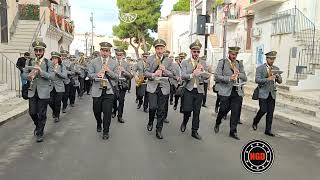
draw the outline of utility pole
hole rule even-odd
[[[94,34],[93,29],[94,29],[93,20],[93,12],[91,12],[91,16],[90,19],[92,27],[92,33],[91,31],[92,35],[91,43],[90,54],[92,55],[94,51],[93,36],[94,36],[93,32]]]
[[[224,3],[224,19],[223,23],[224,21],[223,26],[223,59],[226,59],[227,50],[226,49],[227,32],[227,24],[229,12],[229,7],[230,3],[226,3],[225,5]]]

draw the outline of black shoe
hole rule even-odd
[[[257,124],[252,124],[252,127],[255,132],[257,129]]]
[[[219,107],[215,107],[215,113],[219,113]]]
[[[186,128],[186,124],[184,123],[182,123],[180,127],[180,131],[183,132],[185,132]]]
[[[191,136],[195,138],[196,139],[201,140],[202,138],[198,133],[197,131],[192,131],[192,132]]]
[[[219,125],[216,124],[214,127],[214,132],[217,133],[219,132]]]
[[[87,95],[92,95],[89,93],[87,93]]]
[[[104,140],[105,140],[109,139],[109,133],[105,132],[104,131],[102,138]]]
[[[131,93],[129,89],[128,92],[129,93]]]
[[[153,125],[152,124],[148,124],[147,126],[147,130],[150,131],[152,131],[153,127]]]
[[[147,113],[149,112],[147,108],[143,108],[145,109],[143,110],[146,114]]]
[[[276,135],[270,132],[265,132],[265,135],[272,137],[276,137],[274,136]]]
[[[168,119],[166,119],[165,118],[164,123],[169,123]]]
[[[139,102],[137,98],[135,102],[138,103]]]
[[[101,132],[102,130],[102,129],[101,125],[98,125],[97,128],[97,132]]]
[[[62,109],[62,113],[66,113],[66,109],[64,109],[66,108]]]
[[[241,139],[237,136],[237,133],[230,133],[229,136],[234,139],[239,140]]]
[[[43,136],[42,135],[38,135],[36,141],[36,142],[41,143],[39,142],[43,142]]]
[[[173,105],[173,102],[170,102],[170,105]]]
[[[173,110],[177,110],[177,106],[175,106],[174,105]]]
[[[141,108],[141,104],[138,104],[137,109],[140,109]]]
[[[159,139],[163,139],[163,137],[160,130],[156,130],[156,137]]]
[[[121,123],[125,123],[122,117],[118,117],[118,122]]]
[[[57,117],[54,119],[54,123],[58,123],[60,121],[59,117]]]
[[[115,118],[116,117],[116,113],[112,113],[112,118]]]
[[[238,124],[242,125],[243,123],[240,121],[238,121]]]
[[[203,104],[202,107],[207,107],[207,105],[205,104]]]
[[[34,136],[37,136],[38,131],[37,128],[37,126],[34,130]]]
[[[75,105],[74,104],[70,104],[71,107],[75,107]]]

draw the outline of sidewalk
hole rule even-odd
[[[25,100],[17,97],[18,98],[11,99],[7,101],[3,102],[0,103],[0,125],[2,125],[8,121],[11,120],[15,119],[27,113],[28,109],[28,101]]]
[[[277,95],[275,112],[274,113],[274,118],[278,119],[297,126],[312,130],[316,132],[320,133],[320,92],[287,92],[278,90]],[[248,83],[245,87],[245,95],[242,106],[244,108],[255,113],[259,110],[259,106],[258,101],[251,100],[251,96],[256,85],[253,83]],[[216,93],[213,93],[212,90],[208,90],[208,95],[212,96],[216,96]]]

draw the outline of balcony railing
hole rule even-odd
[[[50,8],[50,24],[55,27],[72,35],[73,35],[74,30],[74,26],[73,23],[69,22],[62,16],[57,14],[52,10]]]

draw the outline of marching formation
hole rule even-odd
[[[51,52],[51,59],[44,58],[46,44],[37,40],[33,44],[35,58],[27,58],[24,67],[19,67],[22,73],[22,80],[27,82],[23,84],[22,93],[24,98],[29,100],[29,113],[35,125],[34,134],[38,143],[42,142],[44,137],[44,131],[47,118],[47,105],[52,109],[52,116],[56,124],[60,121],[60,112],[67,113],[70,107],[74,107],[76,96],[81,100],[84,94],[92,95],[93,103],[93,115],[96,121],[96,131],[102,134],[102,139],[109,139],[110,126],[112,118],[117,118],[119,123],[125,123],[123,116],[125,112],[125,101],[126,93],[130,91],[132,78],[135,80],[137,109],[142,109],[149,116],[145,126],[148,131],[155,129],[155,134],[158,139],[163,139],[162,129],[164,128],[164,123],[169,123],[168,116],[169,104],[173,106],[173,110],[177,111],[178,107],[183,116],[181,122],[180,131],[184,133],[191,117],[191,136],[196,139],[201,140],[202,138],[199,132],[200,116],[201,108],[206,107],[207,91],[211,76],[215,81],[213,89],[217,94],[217,100],[215,110],[217,116],[214,127],[214,132],[218,133],[222,120],[231,111],[229,137],[239,140],[237,126],[240,122],[242,104],[244,93],[243,87],[247,80],[247,78],[242,61],[236,60],[240,47],[229,47],[228,58],[219,61],[215,71],[207,63],[205,57],[199,57],[203,45],[197,40],[189,46],[190,52],[189,59],[187,53],[182,52],[176,57],[170,56],[170,52],[166,50],[166,42],[161,39],[156,39],[153,44],[156,54],[143,53],[142,58],[134,62],[130,57],[126,57],[126,51],[120,48],[115,48],[108,42],[100,42],[100,52],[95,52],[90,58],[86,58],[82,52],[77,56],[69,55],[69,51]],[[255,80],[258,85],[255,90],[252,98],[259,101],[260,110],[252,121],[252,127],[255,131],[261,119],[266,113],[266,122],[265,135],[274,136],[271,130],[276,96],[276,83],[282,83],[281,73],[278,67],[273,65],[277,53],[273,51],[266,54],[267,63],[257,67]],[[111,56],[113,48],[115,52],[115,57]]]

